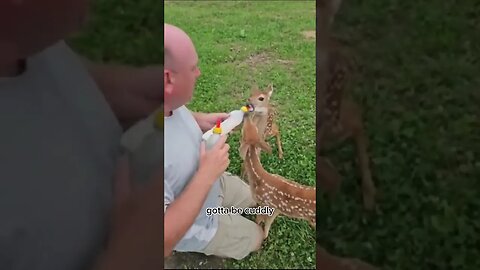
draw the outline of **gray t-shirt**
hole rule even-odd
[[[173,115],[164,118],[165,135],[164,188],[164,201],[167,212],[168,210],[168,205],[174,201],[188,184],[198,169],[199,161],[202,132],[190,111],[184,105],[176,110],[173,111]],[[218,225],[218,216],[214,215],[210,216],[206,216],[206,207],[218,207],[221,202],[221,192],[219,180],[217,180],[212,187],[200,212],[191,228],[187,232],[179,243],[175,247],[175,251],[199,251],[205,247],[215,235]]]
[[[90,268],[100,252],[107,235],[108,216],[112,200],[112,175],[119,152],[121,129],[109,106],[77,56],[61,41],[28,59],[26,72],[16,77],[0,79],[0,269],[17,270],[82,270]]]

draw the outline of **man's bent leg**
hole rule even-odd
[[[259,225],[248,219],[240,215],[219,215],[218,229],[214,237],[204,250],[199,252],[209,255],[213,255],[226,258],[232,258],[237,260],[241,260],[251,253],[259,249],[260,249],[263,239],[263,231]]]
[[[252,207],[256,206],[256,202],[253,199],[250,187],[247,183],[243,181],[237,176],[231,174],[226,171],[222,176],[220,180],[222,190],[223,194],[223,201],[222,206],[227,207],[233,206],[239,208]]]

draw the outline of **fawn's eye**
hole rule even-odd
[[[259,101],[264,101],[264,97],[259,97]]]

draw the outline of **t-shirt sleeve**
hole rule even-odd
[[[172,203],[174,199],[174,195],[173,190],[170,184],[171,182],[169,181],[171,176],[171,171],[169,170],[169,166],[164,166],[164,211],[166,211],[167,207]]]

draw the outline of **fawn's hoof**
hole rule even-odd
[[[264,235],[263,240],[265,240],[268,236],[269,232],[268,231],[264,231]]]
[[[257,215],[255,221],[259,226],[264,220],[264,217],[260,216],[262,215]]]

